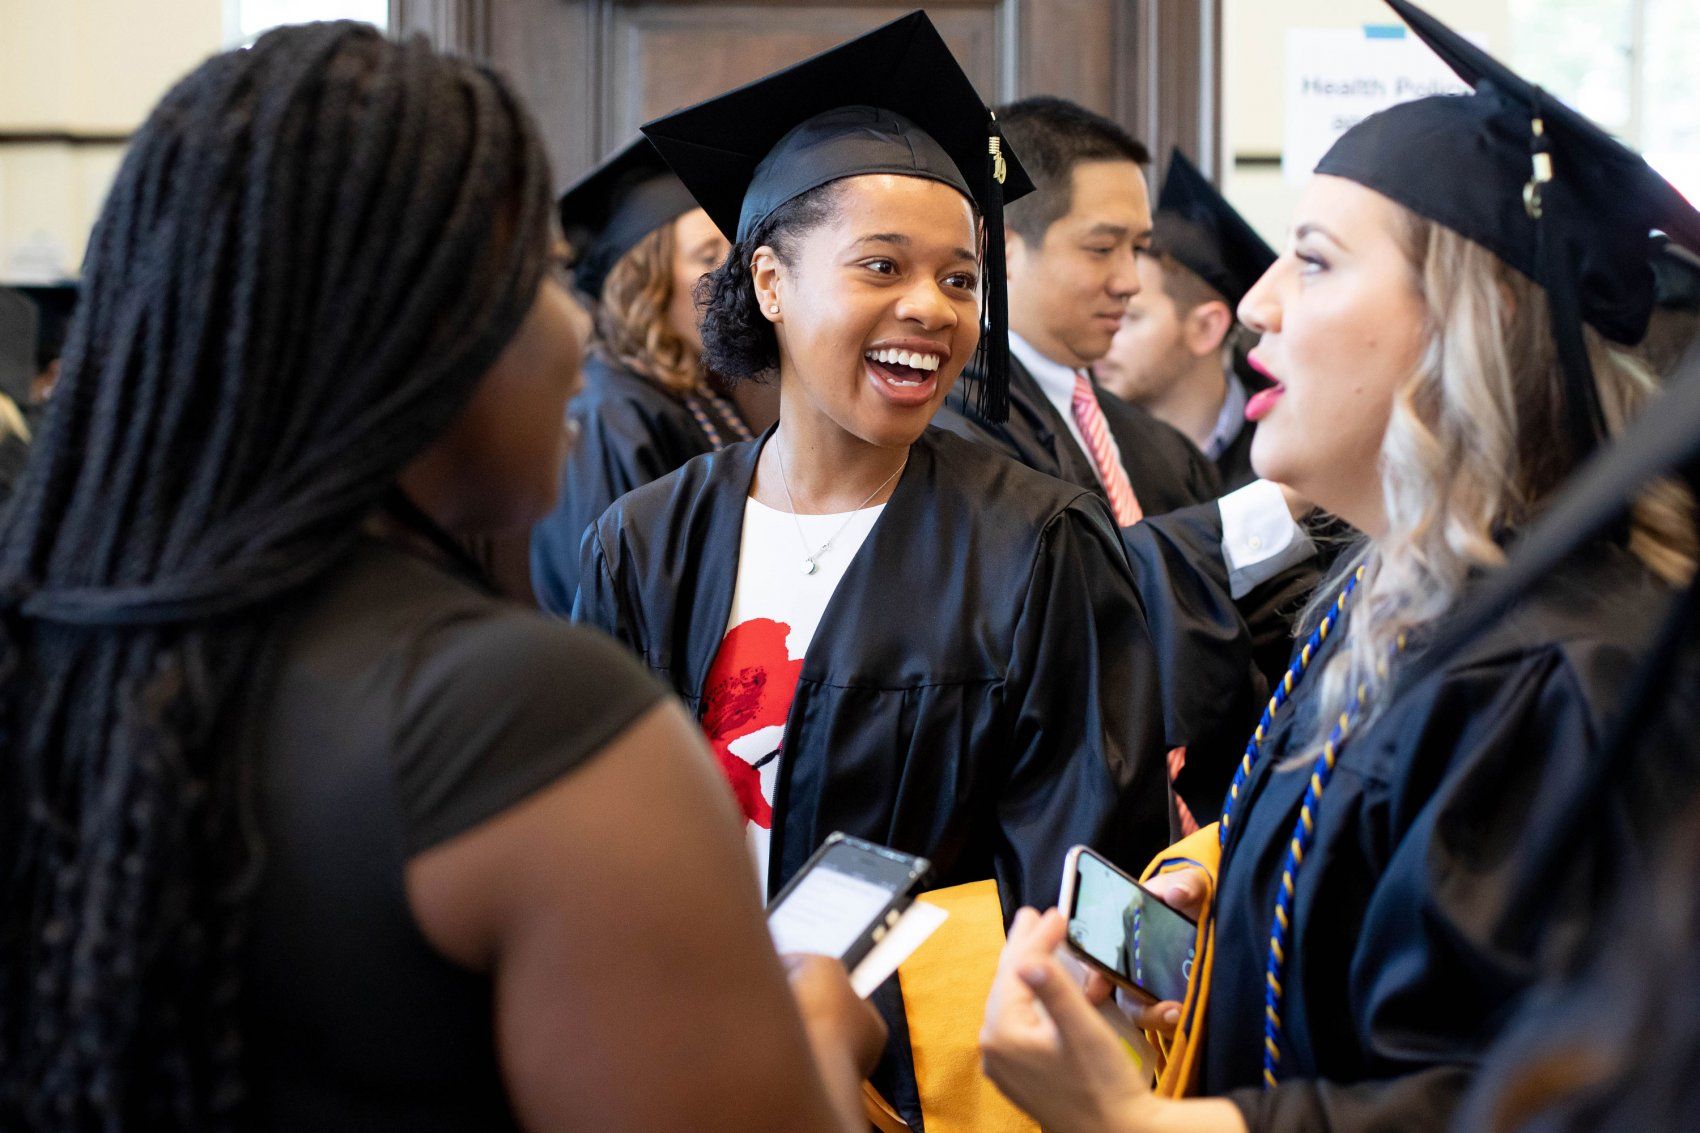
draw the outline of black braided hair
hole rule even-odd
[[[243,700],[264,677],[268,625],[283,597],[326,574],[348,550],[402,468],[449,425],[535,301],[547,260],[551,206],[547,164],[532,121],[494,75],[414,41],[399,45],[356,23],[288,27],[202,65],[167,94],[135,138],[92,236],[81,303],[67,341],[61,384],[0,540],[0,885],[0,1129],[229,1129],[241,1124],[244,1098],[238,974],[247,899],[263,861],[253,822],[248,759],[228,743]]]

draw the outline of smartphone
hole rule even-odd
[[[768,924],[778,953],[811,953],[837,957],[851,970],[880,941],[907,908],[931,866],[926,859],[892,850],[842,833],[833,833],[769,905]]]
[[[1087,846],[1075,846],[1066,857],[1059,907],[1067,917],[1066,943],[1071,953],[1119,986],[1155,1001],[1184,1001],[1194,964],[1197,934],[1196,922],[1173,908]]]

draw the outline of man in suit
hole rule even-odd
[[[1139,258],[1141,289],[1130,299],[1125,319],[1107,354],[1092,369],[1103,387],[1186,434],[1216,465],[1224,490],[1239,489],[1257,478],[1249,463],[1254,426],[1244,415],[1249,396],[1270,384],[1245,364],[1236,312],[1239,302],[1278,256],[1179,150],[1175,150],[1160,194],[1154,224],[1155,255]]]
[[[1099,388],[1089,368],[1107,352],[1131,297],[1141,288],[1136,261],[1149,250],[1153,218],[1142,167],[1150,160],[1146,148],[1110,120],[1062,99],[1034,96],[997,109],[1001,130],[1038,189],[1005,211],[1011,360],[1009,420],[994,424],[975,409],[976,374],[969,372],[934,423],[997,449],[1028,466],[1104,495],[1124,528],[1144,517],[1215,498],[1219,491],[1215,468],[1180,432]]]

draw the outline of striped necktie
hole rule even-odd
[[[1077,372],[1072,399],[1072,410],[1101,483],[1107,494],[1115,520],[1119,526],[1128,527],[1141,520],[1143,513],[1124,469],[1114,452],[1107,424],[1090,379],[1083,373]]]

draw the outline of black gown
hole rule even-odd
[[[1015,357],[1010,357],[1010,414],[1007,423],[993,423],[978,413],[973,404],[978,383],[972,370],[966,374],[934,419],[935,425],[994,449],[1031,468],[1104,496],[1093,465],[1031,373]],[[1116,442],[1127,475],[1144,515],[1156,515],[1216,498],[1221,492],[1215,466],[1180,432],[1099,387],[1097,396],[1107,425]]]
[[[579,547],[584,532],[619,496],[669,473],[697,455],[713,451],[713,443],[683,401],[647,379],[592,355],[585,360],[583,389],[568,405],[568,419],[577,426],[577,436],[565,465],[556,508],[534,527],[531,540],[531,579],[539,605],[548,612],[569,615],[578,586]]]
[[[1244,744],[1267,701],[1269,688],[1283,676],[1293,649],[1293,627],[1333,555],[1347,546],[1344,542],[1324,543],[1320,556],[1284,569],[1237,600],[1230,597],[1228,573],[1222,561],[1223,528],[1218,504],[1214,501],[1149,518],[1122,531],[1158,656],[1168,746],[1187,749],[1184,768],[1175,778],[1174,789],[1201,824],[1219,812]],[[1330,533],[1338,539],[1344,528],[1336,526]]]
[[[1298,875],[1286,973],[1280,1086],[1262,1089],[1265,976],[1274,899],[1314,756],[1288,750],[1295,720],[1307,718],[1317,683],[1305,680],[1275,722],[1237,807],[1219,878],[1215,963],[1205,1040],[1203,1089],[1235,1101],[1252,1130],[1444,1129],[1489,1045],[1565,941],[1584,937],[1612,879],[1610,862],[1632,834],[1632,808],[1615,788],[1588,802],[1589,822],[1563,871],[1528,868],[1579,790],[1593,790],[1590,769],[1636,656],[1665,605],[1667,594],[1623,549],[1601,544],[1562,569],[1459,653],[1404,686],[1398,678],[1420,657],[1420,641],[1400,660],[1384,713],[1348,741],[1317,812],[1315,840]],[[1193,610],[1227,609],[1225,570],[1198,557],[1194,574],[1172,569],[1171,581]],[[1148,555],[1162,543],[1151,539],[1133,551]]]
[[[1251,464],[1251,450],[1256,425],[1248,421],[1242,423],[1233,438],[1214,460],[1224,494],[1234,491],[1251,483],[1258,478]]]
[[[1233,438],[1214,460],[1224,494],[1245,486],[1258,478],[1251,464],[1251,449],[1256,430],[1256,423],[1242,419]],[[1240,383],[1249,397],[1272,385],[1271,381],[1244,364],[1237,364],[1228,370],[1227,381]]]
[[[1075,843],[1092,843],[1117,862],[1135,868],[1163,845],[1171,827],[1154,658],[1116,529],[1098,498],[931,428],[916,443],[890,500],[838,586],[811,641],[790,709],[774,802],[767,894],[778,891],[829,833],[840,830],[932,859],[937,887],[996,877],[1008,917],[1019,904],[1053,905],[1066,852]],[[700,712],[705,679],[726,632],[736,580],[743,516],[762,441],[731,445],[619,500],[586,536],[577,618],[623,640],[695,712]],[[895,1077],[876,1078],[905,1116],[916,1120],[899,999],[889,985],[877,999],[894,1023]]]

